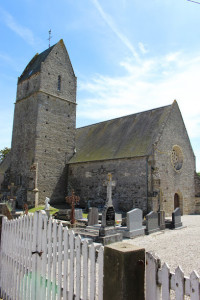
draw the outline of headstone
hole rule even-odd
[[[175,228],[182,227],[181,216],[181,212],[179,207],[177,207],[172,214],[172,228]]]
[[[99,215],[98,214],[98,208],[96,207],[91,207],[89,208],[88,219],[88,226],[89,226],[93,225],[98,224]]]
[[[127,226],[122,226],[117,228],[118,231],[122,232],[124,237],[131,238],[135,237],[136,236],[143,235],[144,233],[144,226],[142,226],[143,216],[143,211],[137,208],[127,212]]]
[[[143,214],[142,210],[141,210],[137,208],[132,210],[128,212],[127,213],[127,227],[129,231],[136,230],[139,228],[141,228],[142,224],[142,220]]]
[[[166,226],[165,225],[165,212],[163,210],[159,210],[161,211],[158,211],[158,223],[160,230],[164,230]]]
[[[103,209],[102,214],[102,219],[101,226],[99,230],[99,241],[104,245],[120,241],[122,240],[122,235],[121,233],[117,233],[117,231],[115,227],[115,211],[112,202],[112,188],[115,184],[112,180],[112,174],[108,173],[108,180],[106,184],[107,186],[107,194],[106,203]]]
[[[146,215],[146,227],[145,232],[146,234],[150,234],[156,232],[160,230],[158,223],[158,213],[152,211],[151,213],[150,211],[150,213]]]
[[[77,208],[76,210],[75,208],[75,220],[78,220],[83,218],[83,212],[81,208]]]
[[[115,211],[112,202],[112,186],[116,185],[112,182],[112,176],[109,172],[108,177],[108,182],[104,185],[107,185],[107,196],[106,203],[103,209],[102,214],[102,227],[113,226],[115,226]]]

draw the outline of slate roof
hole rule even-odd
[[[167,106],[127,116],[107,121],[84,127],[76,129],[76,153],[68,163],[75,163],[95,161],[133,157],[149,155],[152,150],[152,146],[162,129],[167,119],[172,107],[172,105]]]
[[[24,70],[22,74],[18,79],[18,83],[19,83],[31,77],[32,75],[37,73],[40,72],[41,68],[41,63],[44,62],[47,57],[51,51],[54,47],[56,45],[54,45],[52,46],[41,53],[39,54],[37,53],[28,64]]]

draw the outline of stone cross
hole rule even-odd
[[[72,191],[72,195],[70,196],[68,196],[65,198],[67,203],[70,204],[71,204],[71,211],[70,220],[71,224],[75,224],[75,204],[79,203],[80,199],[80,197],[79,196],[75,196],[74,191],[73,189]]]
[[[28,215],[28,204],[26,203],[24,203],[23,208],[23,213],[26,215]]]
[[[116,185],[117,184],[113,181],[112,180],[112,174],[110,173],[108,173],[108,181],[103,185],[107,186],[107,195],[106,202],[107,206],[112,206],[112,187]]]

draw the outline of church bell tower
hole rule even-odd
[[[20,207],[26,200],[31,207],[45,202],[45,198],[49,197],[52,203],[59,203],[64,201],[66,185],[66,165],[69,159],[73,156],[75,147],[76,109],[76,84],[77,82],[69,56],[62,39],[58,43],[41,53],[34,56],[18,79],[17,96],[15,106],[11,156],[11,180],[17,187],[17,202]]]

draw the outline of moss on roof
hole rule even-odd
[[[19,83],[20,83],[25,80],[31,77],[32,75],[37,73],[40,72],[41,68],[41,63],[44,62],[47,57],[51,51],[54,47],[56,45],[53,45],[53,46],[47,49],[41,53],[39,54],[37,53],[28,64],[24,70],[21,76],[19,77],[18,82]]]
[[[152,145],[162,128],[166,120],[172,106],[171,105],[163,107],[139,113],[111,120],[80,128],[76,130],[76,153],[72,158],[69,163],[74,163],[94,161],[114,159],[125,158],[130,157],[145,156],[150,154],[152,149]]]

